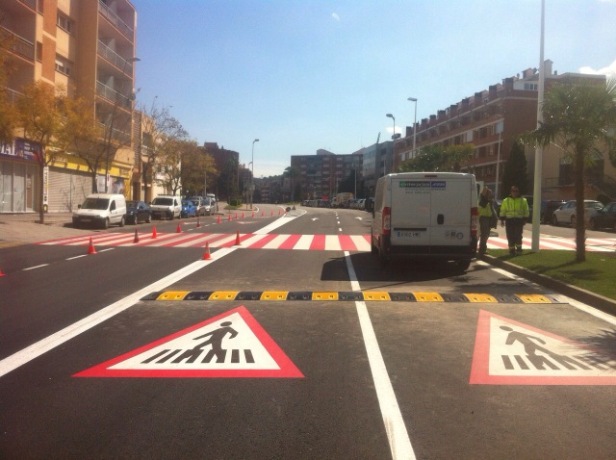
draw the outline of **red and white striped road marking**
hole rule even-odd
[[[183,248],[204,247],[207,242],[211,248],[234,247],[237,241],[237,234],[209,233],[159,233],[155,239],[144,233],[139,241],[135,243],[133,234],[116,232],[90,236],[83,236],[53,240],[39,243],[43,245],[50,245],[87,246],[91,236],[94,246],[147,247],[178,247]],[[370,251],[370,235],[331,235],[319,234],[311,235],[289,234],[275,234],[239,233],[240,248],[257,249],[312,250],[366,252]],[[544,237],[540,239],[540,250],[552,250],[556,249],[574,251],[576,246],[574,238]],[[616,248],[616,238],[587,238],[586,243],[587,251],[604,252],[614,252]],[[506,238],[502,237],[491,237],[488,241],[488,249],[507,249],[508,245]],[[523,249],[530,250],[532,242],[530,238],[523,238]]]

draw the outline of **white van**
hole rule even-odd
[[[384,264],[397,255],[420,259],[430,258],[456,262],[460,269],[466,270],[475,256],[478,236],[478,217],[476,180],[473,174],[445,172],[411,172],[391,174],[381,177],[377,182],[376,187],[371,234],[371,249]]]
[[[72,217],[73,227],[77,228],[87,225],[97,226],[107,229],[111,224],[123,227],[125,223],[127,210],[125,197],[121,194],[101,194],[92,194],[87,196],[83,204],[79,205],[78,210],[74,212]]]
[[[152,217],[154,219],[169,219],[180,218],[182,209],[181,198],[176,196],[166,195],[159,195],[154,199],[150,205]]]

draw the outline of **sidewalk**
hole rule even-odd
[[[68,212],[66,213],[49,213],[45,215],[45,224],[39,224],[39,213],[0,214],[0,247],[3,247],[26,243],[33,243],[58,238],[80,235],[91,231],[72,228],[72,214]]]

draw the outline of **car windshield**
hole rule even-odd
[[[104,210],[108,208],[109,199],[101,198],[87,198],[83,204],[82,209]]]
[[[171,198],[158,198],[158,197],[153,200],[152,204],[157,205],[161,205],[168,206],[173,204]]]
[[[186,207],[193,206],[194,206],[194,203],[191,201],[184,201],[183,200],[182,205]]]
[[[203,204],[206,205],[204,206],[211,205],[211,200],[209,198],[205,198],[203,201]]]
[[[603,207],[602,203],[598,202],[586,202],[585,204],[585,208],[595,209],[599,209],[603,208]]]

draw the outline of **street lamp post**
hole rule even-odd
[[[387,113],[389,114],[386,114],[386,117],[392,118],[393,122],[393,130],[392,139],[395,139],[396,132],[394,131],[396,130],[395,123],[395,118],[391,113]]]
[[[250,198],[250,209],[252,210],[253,206],[253,202],[254,182],[254,146],[256,142],[260,142],[258,138],[257,138],[252,141],[251,165],[251,177]]]
[[[414,103],[414,113],[413,134],[413,147],[412,151],[411,158],[414,158],[416,154],[416,130],[417,108],[417,103],[418,99],[417,98],[409,97],[408,100]]]

